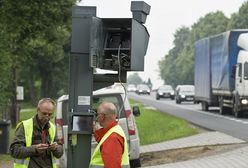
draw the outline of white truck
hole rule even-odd
[[[204,38],[200,40],[195,43],[195,86],[195,101],[201,103],[203,111],[208,111],[209,107],[214,106],[219,106],[220,110],[219,109],[220,114],[223,114],[231,112],[237,117],[242,117],[243,113],[248,109],[248,44],[248,29],[244,29],[240,30],[233,30],[222,33],[215,36]]]

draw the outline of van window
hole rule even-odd
[[[100,105],[100,103],[105,101],[112,102],[116,106],[118,113],[121,107],[123,102],[120,94],[116,94],[118,95],[108,95],[94,96],[93,98],[93,102],[92,109],[96,111],[98,106]],[[64,100],[62,103],[62,116],[63,122],[66,126],[68,122],[68,115],[67,115],[69,111],[69,107],[68,100]],[[124,118],[125,117],[124,108],[123,108],[121,112],[120,118]]]
[[[239,64],[238,75],[240,77],[242,77],[242,64]]]
[[[94,96],[93,99],[93,103],[92,108],[95,110],[97,110],[97,108],[101,103],[105,101],[111,102],[116,106],[118,113],[121,107],[123,102],[121,96],[122,95],[106,95],[104,96],[98,96],[100,97]],[[120,118],[124,118],[125,117],[124,110],[123,108],[121,112]]]
[[[244,68],[244,80],[248,80],[248,63],[246,62],[245,61]]]

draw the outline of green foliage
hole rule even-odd
[[[234,13],[231,17],[230,21],[228,25],[228,28],[231,29],[247,29],[248,25],[248,2],[244,2],[242,6],[240,8],[238,12],[239,13]]]
[[[153,86],[150,78],[149,77],[146,83],[151,89],[152,87]]]
[[[203,17],[198,20],[190,29],[186,27],[182,27],[175,32],[174,39],[174,46],[169,52],[163,59],[159,61],[158,66],[159,64],[160,74],[161,78],[163,79],[165,84],[170,84],[174,86],[174,87],[179,84],[194,84],[194,43],[198,40],[202,38],[214,35],[225,31],[228,24],[229,19],[225,17],[225,15],[221,12],[218,11],[214,13],[210,13]]]
[[[135,84],[136,85],[144,83],[143,82],[142,78],[140,77],[138,73],[134,73],[130,75],[129,75],[127,79],[127,83],[130,84]]]
[[[0,46],[0,94],[0,113],[1,111],[1,104],[6,104],[10,99],[14,98],[16,93],[15,90],[16,85],[20,85],[24,86],[25,97],[25,101],[32,101],[33,105],[40,97],[51,97],[56,98],[67,91],[68,65],[68,54],[70,50],[70,42],[71,8],[73,4],[75,4],[76,0],[30,1],[23,0],[17,1],[13,1],[1,1],[0,8],[0,37],[1,41]]]
[[[181,28],[177,30],[174,36],[175,38],[174,43],[175,47],[169,51],[169,54],[164,57],[159,63],[160,75],[162,79],[163,79],[165,84],[170,84],[174,86],[181,82],[179,77],[182,71],[180,66],[177,62],[177,61],[180,57],[180,52],[181,54],[186,44],[185,41],[189,40],[190,32],[189,28],[183,27],[181,27]]]
[[[12,60],[11,59],[8,54],[8,52],[9,51],[5,50],[7,43],[5,43],[4,38],[4,32],[2,31],[3,25],[4,24],[0,23],[0,40],[1,38],[0,47],[0,94],[0,117],[3,112],[5,112],[8,104],[8,99],[6,98],[11,96],[10,86],[11,82],[10,75],[11,77],[11,65],[8,63]]]

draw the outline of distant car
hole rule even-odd
[[[136,93],[139,95],[142,94],[146,94],[150,95],[151,90],[150,89],[148,86],[149,85],[143,84],[139,84],[137,87]]]
[[[195,103],[194,98],[195,93],[195,89],[193,85],[178,85],[175,90],[175,99],[177,104],[179,104],[184,101],[191,101]]]
[[[125,94],[123,89],[115,89],[111,88],[106,88],[98,90],[93,92],[93,100],[92,109],[96,109],[101,102],[106,101],[110,101],[116,105],[118,111],[120,111],[118,122],[123,129],[125,133],[128,142],[129,148],[129,152],[130,166],[131,168],[136,167],[141,167],[140,156],[140,141],[138,131],[135,120],[134,116],[140,116],[140,111],[138,106],[134,106],[131,109],[128,99]],[[62,95],[57,101],[56,124],[57,136],[60,141],[64,142],[63,147],[64,145],[64,153],[62,157],[57,161],[60,168],[67,168],[67,156],[68,144],[67,140],[68,126],[67,116],[68,110],[68,95]],[[91,146],[93,152],[97,144],[93,136]],[[123,108],[122,108],[123,102],[124,104]]]
[[[129,84],[127,87],[127,91],[130,92],[136,92],[136,86],[133,84]]]
[[[171,85],[162,85],[164,86],[160,86],[156,92],[156,99],[159,100],[161,98],[169,98],[173,100],[174,100],[175,94],[174,96],[174,91]]]

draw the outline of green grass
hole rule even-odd
[[[28,119],[32,117],[36,114],[36,108],[27,108],[29,109],[25,109],[21,110],[20,115],[20,121],[22,121]]]
[[[197,129],[192,127],[188,122],[182,119],[177,118],[168,114],[157,111],[143,106],[142,104],[130,99],[130,102],[131,106],[138,105],[142,114],[138,117],[136,117],[136,123],[138,128],[140,139],[140,141],[141,145],[145,145],[175,139],[185,137],[199,133]]]

